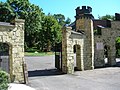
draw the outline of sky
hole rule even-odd
[[[84,6],[88,6],[92,7],[92,13],[93,15],[97,20],[98,16],[103,16],[107,14],[112,15],[114,15],[116,13],[120,13],[120,0],[29,0],[32,4],[39,5],[39,7],[43,9],[43,12],[47,15],[48,13],[55,14],[63,14],[66,18],[69,17],[72,21],[72,22],[76,19],[74,18],[75,14],[75,9],[78,7]],[[0,1],[4,1],[4,2],[7,0],[0,0]]]

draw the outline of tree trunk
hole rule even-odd
[[[47,51],[51,51],[51,44],[50,40],[48,40],[47,47]]]

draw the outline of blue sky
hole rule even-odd
[[[44,10],[42,11],[46,13],[45,14],[51,13],[52,14],[62,14],[66,16],[64,17],[68,17],[73,21],[74,21],[75,11],[75,9],[79,6],[91,6],[93,11],[92,10],[92,14],[93,14],[95,18],[98,18],[98,16],[102,16],[107,14],[114,15],[115,12],[120,13],[120,0],[28,0],[32,3],[36,5],[40,5],[38,6]],[[7,1],[5,0],[0,0],[1,1]]]

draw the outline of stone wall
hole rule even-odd
[[[63,28],[62,39],[62,71],[66,73],[73,73],[74,71],[74,57],[73,48],[75,44],[76,46],[76,62],[78,70],[85,70],[94,69],[94,67],[101,67],[105,66],[105,60],[104,62],[105,56],[105,50],[107,50],[108,58],[108,63],[111,67],[112,66],[116,65],[116,42],[116,38],[120,36],[120,23],[119,18],[116,18],[116,21],[111,21],[113,22],[107,21],[107,23],[106,28],[100,27],[99,26],[98,33],[100,35],[96,35],[94,36],[93,28],[93,24],[94,18],[92,14],[91,15],[92,9],[92,8],[88,6],[89,7],[83,6],[80,10],[80,7],[77,7],[76,12],[76,17],[75,15],[76,20],[74,26],[75,24],[75,30],[73,31],[71,27],[65,27]],[[119,14],[118,16],[120,16]]]
[[[26,79],[24,79],[23,64],[25,63],[24,60],[24,20],[16,19],[15,21],[15,25],[11,25],[10,23],[0,23],[0,42],[5,43],[7,43],[9,45],[10,65],[9,63],[10,71],[10,76],[12,82],[14,78],[14,82],[18,83],[22,83],[26,82],[24,80]]]
[[[104,61],[105,57],[104,52],[105,48],[104,50],[105,45],[108,49],[108,62],[109,66],[113,66],[116,65],[116,59],[115,61],[116,57],[116,45],[115,47],[116,43],[116,38],[120,36],[120,21],[114,21],[112,22],[111,23],[111,28],[104,28],[102,29],[101,27],[101,35],[95,35],[94,40],[95,38],[95,47],[94,45],[95,49],[95,67],[101,67],[105,66],[105,62]]]

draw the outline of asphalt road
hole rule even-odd
[[[25,57],[28,66],[29,76],[29,85],[37,90],[120,90],[120,67],[111,67],[95,69],[96,70],[79,71],[75,72],[73,75],[69,74],[63,74],[57,70],[55,69],[54,62],[54,56],[44,56],[40,57]],[[119,62],[119,59],[118,60]]]

